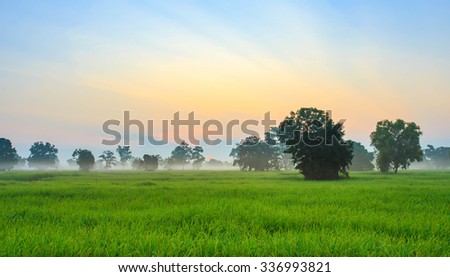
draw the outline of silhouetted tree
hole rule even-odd
[[[202,147],[198,146],[197,146],[192,149],[192,153],[191,158],[193,162],[192,163],[194,169],[200,169],[202,165],[205,160],[205,158],[201,153],[205,152],[204,151]]]
[[[135,157],[132,159],[131,166],[134,170],[143,170],[144,168],[144,162],[142,158],[138,157]]]
[[[279,125],[279,136],[281,141],[286,143],[286,152],[291,153],[294,165],[307,180],[327,180],[339,178],[339,173],[348,176],[347,170],[353,157],[351,145],[344,140],[343,122],[334,123],[326,112],[315,108],[303,108],[295,112],[291,112],[290,116],[286,117]]]
[[[413,122],[406,122],[403,120],[399,119],[394,122],[388,120],[384,120],[377,123],[376,130],[370,134],[371,141],[371,145],[375,147],[377,151],[377,156],[376,160],[377,166],[382,172],[387,172],[391,167],[396,174],[399,167],[406,169],[414,161],[422,161],[423,153],[420,147],[420,137],[422,134],[419,127]]]
[[[225,164],[221,161],[216,159],[211,159],[206,162],[206,166],[211,167],[223,167],[224,165]]]
[[[245,170],[266,171],[272,169],[279,169],[277,152],[275,147],[272,146],[261,140],[256,136],[250,136],[240,143],[236,144],[236,148],[232,149],[230,156],[234,158],[233,166],[238,165],[241,170]]]
[[[375,153],[369,152],[367,150],[361,143],[354,141],[349,140],[348,143],[352,146],[353,150],[353,158],[349,169],[353,171],[373,171],[374,169],[373,158],[374,160],[374,154]]]
[[[184,166],[189,163],[192,157],[192,148],[184,141],[182,141],[181,144],[176,147],[171,153],[171,156],[169,161],[168,159],[168,164],[171,169],[174,166],[181,166],[184,170]]]
[[[120,162],[123,168],[126,164],[127,164],[127,162],[133,158],[132,155],[130,148],[130,146],[121,146],[119,145],[116,150],[119,156]]]
[[[158,167],[160,168],[165,166],[165,159],[163,159],[158,153],[156,156],[158,159]]]
[[[57,154],[59,150],[53,145],[48,142],[44,143],[41,140],[40,142],[36,142],[31,146],[30,151],[30,155],[27,159],[29,167],[33,167],[37,169],[47,169],[51,167],[56,167],[59,162]]]
[[[88,171],[92,169],[94,167],[95,163],[95,158],[91,151],[86,149],[77,149],[73,152],[72,156],[76,163],[79,167],[79,170],[84,171]]]
[[[450,167],[450,147],[446,147],[440,146],[442,147],[435,148],[431,145],[427,145],[428,148],[424,151],[425,157],[426,159],[430,161],[433,166],[438,169],[444,169]]]
[[[109,169],[116,165],[116,157],[115,157],[113,152],[108,150],[105,150],[99,157],[105,164],[104,168],[107,169]]]
[[[158,156],[156,155],[151,155],[145,154],[143,157],[143,166],[144,170],[149,171],[154,171],[158,169]]]
[[[14,166],[18,163],[19,159],[19,157],[16,150],[12,145],[11,141],[5,138],[0,138],[0,171],[5,171],[12,170]]]
[[[167,170],[171,170],[175,167],[175,163],[173,158],[172,157],[168,157],[164,159],[164,168],[169,169]]]

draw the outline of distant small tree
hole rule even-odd
[[[238,165],[241,170],[245,170],[266,171],[272,169],[279,169],[278,158],[278,153],[276,148],[261,140],[256,136],[249,136],[243,141],[237,144],[236,143],[236,148],[232,149],[230,156],[234,158],[233,166]]]
[[[127,162],[133,158],[132,155],[130,148],[130,146],[121,146],[119,145],[116,150],[117,154],[118,153],[121,165],[124,167],[126,166]]]
[[[403,120],[399,119],[394,122],[388,120],[384,120],[377,123],[376,130],[370,134],[371,141],[371,145],[375,147],[377,156],[376,160],[377,166],[382,172],[387,172],[391,167],[396,174],[399,168],[407,169],[412,161],[422,161],[423,157],[423,153],[420,146],[420,137],[422,134],[419,127],[413,122],[406,122]]]
[[[158,169],[158,156],[156,155],[151,155],[145,154],[143,157],[143,166],[144,170],[149,171],[154,171]]]
[[[69,167],[75,167],[76,165],[76,161],[72,158],[67,160],[67,165],[68,163]]]
[[[160,168],[164,168],[165,166],[165,159],[163,158],[158,154],[156,155],[158,159],[158,167]]]
[[[144,168],[144,162],[142,158],[138,157],[134,157],[131,162],[131,167],[135,170],[143,170]]]
[[[356,171],[373,171],[375,167],[373,163],[374,155],[374,153],[370,152],[367,151],[367,150],[361,143],[354,141],[349,140],[348,143],[352,146],[353,150],[353,158],[349,170]]]
[[[189,163],[192,157],[192,148],[184,141],[182,141],[180,145],[179,145],[172,151],[170,159],[168,162],[171,168],[174,166],[180,166],[184,169],[185,165]]]
[[[163,164],[164,164],[164,168],[169,169],[167,170],[171,170],[174,169],[175,165],[176,165],[174,159],[171,157],[167,157],[166,159],[165,157]]]
[[[87,171],[91,170],[94,167],[95,163],[95,158],[90,150],[84,149],[77,149],[73,152],[72,156],[76,163],[79,167],[80,171]]]
[[[445,169],[450,167],[450,147],[446,147],[440,146],[442,147],[435,148],[431,145],[427,145],[428,148],[424,150],[424,154],[426,159],[431,162],[431,163],[435,168],[440,169]]]
[[[58,154],[58,149],[52,144],[48,142],[44,143],[42,141],[36,142],[31,146],[30,151],[30,155],[27,160],[29,166],[38,169],[47,169],[52,167],[56,167],[59,162],[57,154]]]
[[[191,158],[193,162],[192,161],[193,168],[197,170],[200,169],[204,161],[205,161],[205,157],[202,155],[203,151],[204,151],[202,147],[198,146],[197,146],[192,149],[192,154]]]
[[[215,168],[213,167],[219,168],[224,166],[224,163],[222,161],[215,159],[211,159],[207,161],[206,164],[207,167],[210,167]]]
[[[16,165],[17,164],[19,160],[16,149],[13,147],[11,141],[5,138],[0,138],[0,171],[5,171],[12,170],[15,164]]]
[[[116,157],[115,157],[113,152],[108,150],[105,150],[99,157],[105,164],[104,168],[107,169],[109,169],[116,165]]]

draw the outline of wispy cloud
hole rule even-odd
[[[347,119],[347,133],[366,141],[377,120],[401,117],[428,126],[430,140],[436,137],[450,137],[450,129],[430,127],[442,118],[450,116],[447,105],[450,101],[450,61],[448,51],[450,45],[448,4],[443,2],[426,3],[413,0],[406,5],[399,2],[359,1],[207,1],[131,1],[119,2],[103,1],[43,4],[28,1],[0,3],[0,92],[5,102],[0,121],[4,133],[12,137],[19,132],[14,126],[30,125],[39,126],[54,135],[68,124],[80,130],[73,137],[74,142],[98,135],[93,128],[112,116],[120,116],[123,110],[131,110],[137,117],[159,119],[170,117],[177,110],[188,112],[195,110],[204,117],[214,117],[224,121],[233,117],[260,116],[269,109],[279,120],[292,109],[308,106],[334,110],[337,117]],[[21,115],[35,120],[32,124]]]

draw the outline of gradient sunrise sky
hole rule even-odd
[[[109,119],[123,119],[123,110],[129,110],[133,118],[144,121],[152,119],[158,127],[163,119],[172,119],[173,113],[180,111],[181,118],[194,110],[199,120],[216,119],[224,123],[234,119],[262,119],[265,112],[270,111],[273,119],[280,121],[292,110],[310,106],[333,111],[334,120],[345,119],[346,138],[357,140],[369,147],[369,134],[374,130],[377,120],[400,118],[418,123],[424,133],[421,144],[450,145],[450,1],[150,1],[10,1],[0,0],[0,136],[11,140],[22,156],[28,156],[28,148],[35,141],[49,141],[61,149],[63,163],[74,149],[80,147],[94,150],[96,156],[108,148],[101,145],[102,139],[109,138],[102,130],[102,123]],[[207,147],[206,156],[226,159],[231,146]],[[160,153],[166,157],[173,146],[162,148],[148,145],[134,150],[139,153]],[[242,138],[236,132],[235,140]]]

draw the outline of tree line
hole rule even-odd
[[[326,112],[315,108],[303,108],[291,113],[278,126],[274,127],[261,138],[252,135],[240,141],[232,150],[229,156],[233,158],[233,166],[237,166],[242,170],[252,171],[285,170],[296,169],[308,179],[336,179],[340,176],[348,176],[348,170],[370,171],[376,168],[383,172],[393,171],[397,173],[399,169],[407,169],[413,161],[425,161],[436,168],[442,169],[450,167],[450,147],[436,147],[429,145],[423,151],[420,146],[420,137],[422,133],[419,126],[412,122],[406,122],[400,119],[394,121],[384,120],[377,123],[375,130],[370,135],[371,145],[375,148],[375,152],[370,152],[359,142],[344,139],[343,122],[335,123]],[[104,151],[97,159],[89,149],[77,149],[72,153],[72,158],[67,161],[69,165],[77,165],[80,170],[87,171],[92,170],[96,164],[102,163],[102,169],[109,169],[118,165],[124,167],[129,164],[134,169],[138,170],[153,171],[163,166],[168,169],[184,169],[191,165],[193,169],[200,169],[205,162],[204,151],[201,146],[192,147],[184,141],[171,151],[171,156],[165,159],[158,155],[145,154],[141,157],[133,157],[129,146],[118,146],[116,150],[118,157],[110,150]],[[30,154],[28,158],[20,157],[9,139],[0,138],[0,171],[12,170],[14,166],[28,164],[30,168],[43,169],[56,168],[59,164],[57,147],[49,142],[35,142],[30,148]],[[224,163],[216,160],[206,161],[212,165],[219,165]]]
[[[204,149],[199,146],[191,147],[184,141],[173,150],[170,157],[164,159],[159,155],[155,155],[145,154],[141,157],[134,157],[129,146],[117,146],[115,153],[109,150],[104,151],[97,159],[89,149],[75,149],[71,159],[67,160],[68,166],[78,166],[80,171],[89,171],[95,168],[107,170],[117,166],[124,168],[129,165],[136,170],[155,171],[162,165],[167,169],[171,169],[184,168],[191,164],[193,169],[200,169],[207,159],[203,155]],[[7,171],[11,170],[17,165],[23,168],[26,163],[31,168],[41,170],[56,169],[60,163],[58,156],[59,151],[56,146],[48,142],[35,142],[30,148],[30,154],[28,158],[24,158],[18,155],[10,140],[5,138],[0,138],[0,171]],[[206,163],[213,167],[217,167],[222,166],[227,163],[212,159]]]
[[[231,155],[234,159],[234,163],[244,170],[276,170],[282,167],[280,161],[288,159],[292,161],[291,165],[308,179],[336,179],[340,176],[348,176],[348,170],[370,171],[375,169],[375,165],[382,172],[393,170],[396,174],[399,168],[407,169],[413,161],[430,160],[441,168],[450,167],[450,147],[440,147],[435,149],[431,146],[425,151],[421,151],[419,139],[422,133],[416,124],[399,119],[395,121],[384,120],[377,123],[375,131],[370,134],[371,145],[375,148],[375,152],[368,152],[362,144],[358,142],[344,139],[343,122],[335,123],[326,112],[315,108],[303,108],[295,112],[291,112],[279,125],[266,134],[264,141],[256,137],[248,137],[234,148]]]

